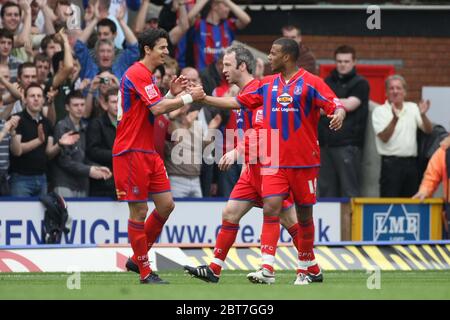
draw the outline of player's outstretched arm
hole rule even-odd
[[[163,114],[168,113],[175,110],[180,108],[186,104],[190,104],[194,101],[198,101],[202,100],[205,96],[202,86],[197,87],[193,87],[189,88],[189,93],[182,94],[178,97],[172,99],[168,98],[163,99],[159,102],[150,108],[151,111],[155,116]]]
[[[220,108],[225,109],[240,109],[241,107],[237,101],[235,97],[221,97],[205,96],[205,98],[201,101],[204,103],[211,106]]]

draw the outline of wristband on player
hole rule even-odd
[[[172,99],[176,97],[173,95],[172,94],[170,90],[169,90],[165,96],[165,98]]]
[[[191,95],[189,94],[185,94],[181,96],[181,98],[183,102],[184,105],[189,104],[193,102],[193,99]]]

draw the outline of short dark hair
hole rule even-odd
[[[28,94],[28,91],[32,88],[37,88],[41,89],[43,94],[44,94],[44,90],[38,83],[34,82],[30,83],[25,89],[25,90],[24,94],[26,98]]]
[[[281,46],[281,50],[283,54],[287,54],[291,57],[293,61],[297,61],[299,57],[299,47],[298,43],[294,40],[287,38],[280,38],[276,40],[275,40],[273,44],[279,45]]]
[[[0,12],[0,16],[3,20],[5,13],[6,9],[10,7],[17,7],[19,11],[19,15],[21,16],[21,9],[19,5],[18,4],[11,1],[7,1],[1,8]]]
[[[102,19],[97,23],[97,31],[99,27],[109,27],[110,31],[113,33],[117,33],[117,27],[115,23],[110,19],[106,18]]]
[[[253,55],[249,49],[241,45],[236,45],[226,49],[225,54],[230,54],[234,52],[237,64],[236,67],[237,69],[243,63],[245,64],[247,69],[248,73],[253,74],[256,64],[256,60]]]
[[[109,97],[112,96],[117,96],[118,94],[119,88],[117,87],[112,87],[108,89],[104,95],[105,100],[108,101],[109,101]]]
[[[352,57],[354,61],[356,58],[356,53],[355,49],[351,46],[347,45],[341,45],[336,49],[334,53],[334,57],[336,57],[337,54],[352,54]]]
[[[157,29],[150,29],[146,30],[139,34],[138,38],[140,53],[140,58],[143,58],[145,55],[145,46],[150,47],[148,48],[153,49],[159,39],[163,38],[169,41],[169,37],[168,32],[163,29],[159,28]]]
[[[14,34],[12,33],[13,32],[4,28],[1,28],[0,31],[0,38],[6,38],[12,40],[13,46],[14,44]]]
[[[73,90],[67,95],[65,99],[65,103],[66,105],[70,105],[71,100],[74,99],[82,99],[84,100],[85,98],[81,90]]]
[[[62,48],[63,46],[63,44],[56,39],[55,34],[50,34],[52,35],[47,35],[42,39],[41,44],[41,49],[45,54],[45,51],[50,42],[54,42],[60,44]]]
[[[51,63],[51,59],[46,55],[42,53],[40,53],[36,55],[34,59],[34,64],[37,65],[35,64],[39,61],[43,62],[47,62],[50,66]]]
[[[18,68],[18,78],[20,78],[23,72],[23,69],[28,68],[36,68],[34,63],[30,62],[25,62],[21,64],[20,64]]]

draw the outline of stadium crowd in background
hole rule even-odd
[[[251,17],[231,0],[176,0],[163,2],[159,14],[148,0],[87,0],[74,2],[63,0],[5,0],[1,2],[0,55],[0,196],[26,196],[42,194],[56,189],[65,196],[97,196],[116,197],[112,173],[111,151],[116,132],[119,83],[125,70],[140,58],[137,38],[142,31],[163,27],[169,32],[169,58],[154,71],[155,81],[163,95],[168,92],[171,78],[183,72],[193,82],[201,83],[206,94],[217,96],[236,96],[238,90],[227,82],[223,74],[223,51],[233,42],[237,30],[245,28],[251,21]],[[318,183],[320,196],[333,197],[360,195],[359,161],[366,123],[369,86],[365,80],[355,73],[356,55],[353,48],[344,45],[335,51],[336,68],[326,81],[343,101],[348,113],[341,135],[348,135],[344,145],[336,144],[327,129],[319,129],[323,159],[323,170]],[[405,84],[398,75],[387,82],[387,104],[376,108],[373,116],[378,152],[384,157],[381,178],[381,196],[410,196],[414,194],[421,178],[416,169],[417,148],[413,133],[419,126],[429,133],[431,124],[426,117],[427,103],[411,104],[404,101]],[[191,123],[198,120],[203,133],[214,127],[223,133],[228,129],[238,129],[237,112],[206,107],[201,104],[193,104],[176,114],[155,116],[155,148],[166,163],[175,196],[228,196],[239,177],[241,166],[235,165],[225,173],[219,170],[212,153],[203,155],[202,162],[191,167],[171,165],[171,151],[177,147],[171,136],[176,128],[188,128],[195,137],[201,135]],[[287,25],[281,29],[282,36],[297,41],[300,52],[297,65],[317,75],[317,65],[314,55],[303,41],[299,26]],[[399,168],[411,171],[411,179],[404,183],[411,190],[392,189],[403,181],[394,178]],[[256,59],[254,77],[260,79],[271,72],[260,57]],[[27,95],[30,85],[37,91],[36,84],[44,91],[33,98]],[[214,143],[225,150],[229,147],[225,139]],[[130,19],[128,9],[136,12],[134,19]],[[340,175],[330,178],[336,166]],[[402,152],[393,151],[395,146],[402,145]],[[209,140],[202,137],[204,151]],[[25,192],[24,183],[32,188]],[[410,130],[411,134],[404,134],[402,130]]]

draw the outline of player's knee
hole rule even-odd
[[[130,218],[133,220],[142,222],[145,221],[147,215],[148,209],[149,208],[145,205],[138,205],[140,206],[136,206],[131,210],[130,214]]]
[[[295,212],[293,212],[290,210],[285,210],[287,211],[282,211],[280,215],[280,223],[287,229],[297,223],[297,218],[295,214]]]
[[[282,202],[278,203],[280,201],[278,201],[269,200],[264,203],[263,212],[263,214],[267,216],[279,216],[281,212],[282,206]]]
[[[134,221],[143,222],[146,220],[146,216],[141,214],[135,214],[130,216],[130,219]]]
[[[240,219],[239,218],[239,217],[234,211],[227,207],[225,207],[222,212],[222,220],[229,221],[227,222],[238,224]]]
[[[172,213],[175,208],[175,203],[172,201],[166,203],[159,208],[158,209],[158,213],[162,216],[167,217]]]

